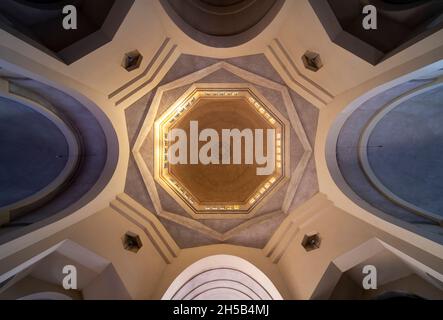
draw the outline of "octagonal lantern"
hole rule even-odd
[[[242,215],[254,213],[277,188],[285,178],[288,170],[285,156],[289,137],[288,125],[275,108],[258,93],[253,86],[245,85],[220,84],[216,87],[210,84],[195,84],[155,121],[154,176],[156,181],[189,213],[195,217],[201,216],[207,219],[212,214],[218,216],[222,214]],[[182,153],[177,159],[171,159],[178,151]],[[237,141],[229,134],[237,132]],[[265,163],[263,159],[273,159]]]

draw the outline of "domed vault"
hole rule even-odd
[[[126,195],[119,199],[139,202],[148,212],[155,213],[180,247],[190,247],[214,243],[230,243],[256,247],[263,247],[289,211],[303,203],[318,192],[318,187],[314,160],[312,154],[318,112],[316,108],[287,87],[263,55],[232,59],[223,61],[198,57],[199,65],[194,64],[196,56],[182,55],[168,73],[160,86],[126,110],[129,135],[132,146],[132,155],[129,167],[125,191]],[[168,133],[173,129],[181,129],[188,134],[192,120],[198,121],[199,130],[213,128],[221,136],[222,129],[275,129],[275,164],[271,173],[261,176],[256,174],[257,164],[216,164],[204,165],[200,163],[175,165],[168,162],[168,150],[172,142],[168,141]],[[199,141],[199,149],[207,142]],[[220,155],[223,150],[220,140]],[[255,66],[262,66],[259,72]]]

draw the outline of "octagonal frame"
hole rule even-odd
[[[274,193],[288,177],[289,167],[289,148],[290,142],[289,123],[272,104],[261,95],[254,86],[244,83],[237,84],[231,83],[195,83],[189,89],[156,120],[154,126],[154,178],[187,212],[196,218],[211,218],[215,215],[228,215],[238,217],[252,216],[270,195]],[[274,127],[277,133],[276,154],[276,167],[272,175],[259,185],[244,203],[203,205],[199,203],[188,188],[181,183],[178,178],[169,173],[168,167],[166,167],[165,152],[167,153],[167,142],[165,138],[166,133],[163,129],[166,125],[168,129],[183,115],[187,112],[202,98],[215,98],[230,99],[240,97],[246,98],[251,109],[258,113],[266,121]]]
[[[225,62],[219,62],[210,66],[158,87],[147,114],[134,144],[132,151],[137,168],[138,168],[155,210],[156,214],[163,218],[191,229],[200,232],[220,241],[228,239],[242,230],[247,227],[283,213],[287,213],[291,205],[302,178],[312,155],[312,148],[289,93],[288,88],[284,85],[260,76]],[[290,171],[290,179],[281,208],[277,211],[265,213],[257,217],[253,217],[248,214],[241,215],[221,214],[211,214],[209,218],[216,219],[249,219],[240,225],[223,233],[217,231],[192,218],[164,210],[153,175],[147,165],[141,154],[141,150],[144,142],[153,128],[154,124],[164,93],[187,85],[191,85],[219,70],[225,70],[251,84],[277,91],[281,94],[290,125],[301,143],[304,151],[302,156],[295,169]],[[199,218],[204,218],[204,215],[199,215]],[[219,84],[210,84],[216,86]]]

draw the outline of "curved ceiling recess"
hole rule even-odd
[[[190,37],[199,42],[212,47],[232,47],[240,45],[254,38],[268,26],[283,6],[284,0],[174,0],[160,0],[166,12],[178,27]]]
[[[0,3],[0,28],[31,45],[64,62],[70,64],[76,61],[107,43],[111,41],[133,4],[134,0],[97,0],[91,1],[79,0],[3,0]],[[64,16],[62,8],[67,5],[74,5],[77,9],[78,19],[77,30],[65,30],[62,23]]]
[[[443,99],[443,87],[441,86],[423,93],[408,95],[378,113],[368,124],[362,135],[360,157],[365,173],[371,181],[380,191],[399,204],[414,211],[428,213],[424,216],[434,216],[438,220],[443,220],[443,165],[443,111],[441,103]],[[373,149],[369,146],[381,146]]]
[[[374,65],[402,51],[439,30],[443,28],[443,2],[438,0],[320,0],[308,0],[319,18],[329,36],[333,42],[370,63]],[[363,9],[367,4],[374,5],[377,9],[378,26],[376,30],[365,30],[362,23],[365,16]]]
[[[30,79],[25,78],[2,69],[0,73],[0,141],[2,148],[2,156],[0,160],[0,243],[4,242],[68,215],[92,200],[108,182],[115,168],[116,158],[109,153],[108,143],[117,144],[115,133],[109,132],[105,135],[101,125],[107,125],[104,119],[100,122],[88,109],[73,98],[55,89]]]
[[[348,185],[357,196],[372,207],[392,216],[414,224],[438,225],[443,226],[443,202],[441,196],[443,189],[443,132],[441,125],[443,118],[443,110],[440,105],[443,98],[443,84],[441,78],[411,81],[397,86],[372,97],[350,115],[341,128],[336,147],[337,168]],[[352,194],[347,194],[361,204]],[[333,173],[335,168],[329,163]]]
[[[44,202],[62,188],[79,164],[79,157],[80,146],[78,138],[68,124],[54,112],[43,105],[12,93],[18,89],[13,87],[11,91],[0,91],[0,143],[2,147],[2,156],[0,160],[0,213],[5,221],[6,214],[8,221],[10,216],[19,214],[33,206]]]

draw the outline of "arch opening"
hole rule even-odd
[[[214,255],[202,259],[194,263],[181,272],[171,284],[163,296],[161,300],[282,300],[282,296],[272,282],[264,273],[251,263],[241,258],[230,255]]]

